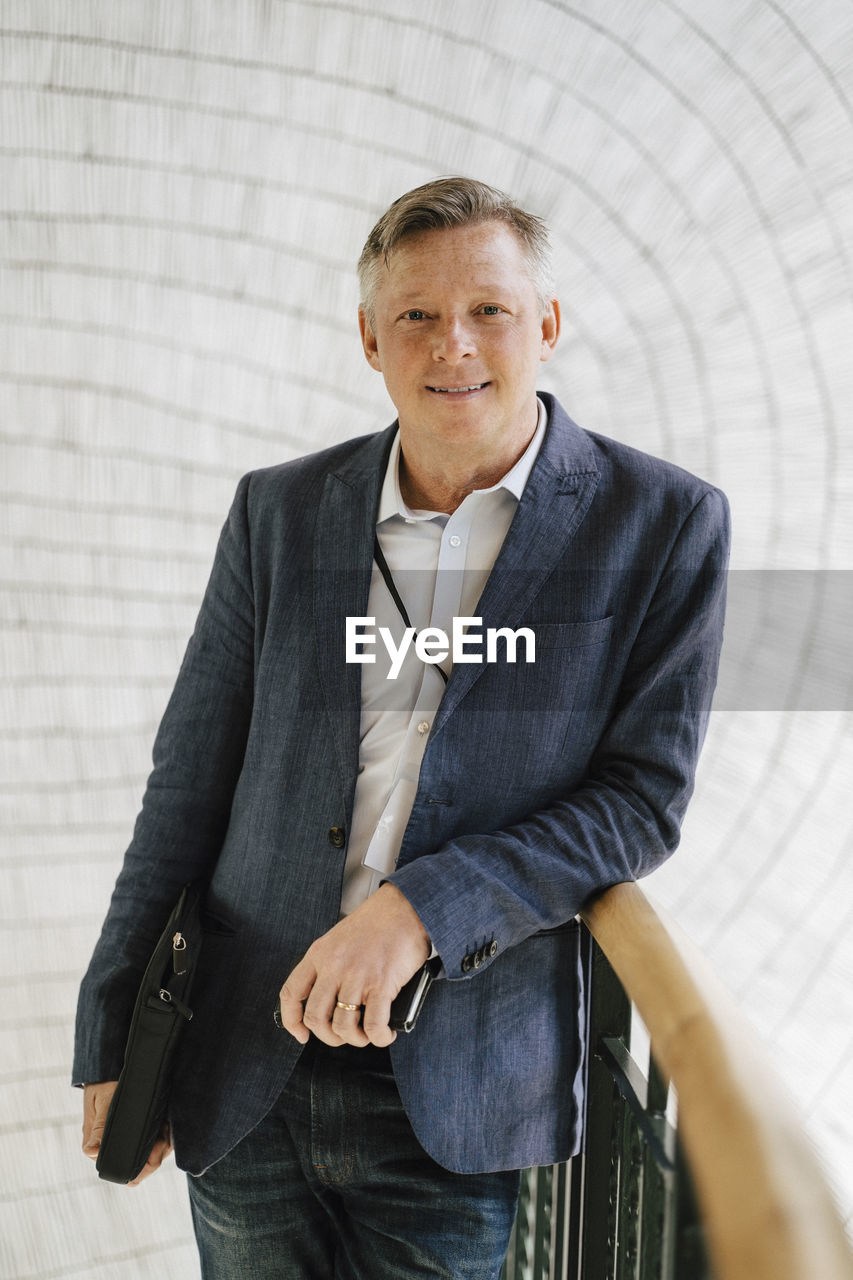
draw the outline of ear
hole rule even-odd
[[[542,343],[540,353],[540,362],[547,362],[553,354],[559,337],[561,326],[561,320],[560,305],[558,299],[552,299],[548,304],[542,318]]]
[[[363,308],[360,306],[358,312],[358,322],[364,353],[367,361],[374,370],[381,372],[381,366],[376,338]]]

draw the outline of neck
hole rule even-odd
[[[476,457],[468,450],[463,457],[448,449],[438,454],[420,449],[401,429],[401,446],[399,462],[399,481],[402,498],[409,508],[436,511],[452,514],[472,491],[490,488],[501,480],[524,453],[535,433],[536,423],[534,419],[533,428],[498,456]]]
[[[443,512],[451,515],[470,493],[478,489],[486,489],[497,483],[512,465],[484,470],[467,470],[463,473],[454,475],[449,467],[440,475],[411,468],[401,451],[400,459],[399,478],[401,494],[408,508]]]

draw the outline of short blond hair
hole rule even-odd
[[[376,294],[383,266],[387,267],[392,253],[404,239],[424,232],[492,221],[501,221],[509,226],[519,238],[543,315],[555,293],[548,229],[543,219],[522,209],[506,194],[484,183],[465,177],[444,177],[415,188],[394,201],[370,232],[359,259],[358,270],[362,307],[370,324],[374,322]]]

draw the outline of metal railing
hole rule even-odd
[[[824,1179],[787,1099],[767,1069],[753,1033],[690,943],[652,906],[637,885],[618,885],[584,911],[583,960],[587,974],[589,1030],[585,1152],[568,1164],[525,1171],[519,1209],[502,1275],[503,1280],[762,1280],[853,1280],[853,1257]]]

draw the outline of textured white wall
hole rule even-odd
[[[853,984],[850,789],[853,760],[849,647],[851,569],[851,160],[853,136],[853,9],[834,0],[607,0],[436,0],[428,7],[415,0],[0,0],[0,485],[2,489],[2,895],[0,899],[0,1267],[5,1277],[172,1277],[197,1275],[181,1177],[170,1169],[132,1193],[100,1185],[78,1151],[79,1097],[67,1087],[75,996],[140,799],[153,733],[183,649],[234,483],[243,471],[382,426],[392,416],[379,379],[364,365],[354,331],[356,257],[370,224],[394,195],[439,173],[468,172],[504,187],[552,222],[566,325],[561,354],[542,378],[582,424],[666,456],[724,486],[732,500],[736,533],[732,646],[682,850],[651,885],[703,946],[759,1026],[831,1169],[845,1214],[853,1208]]]

